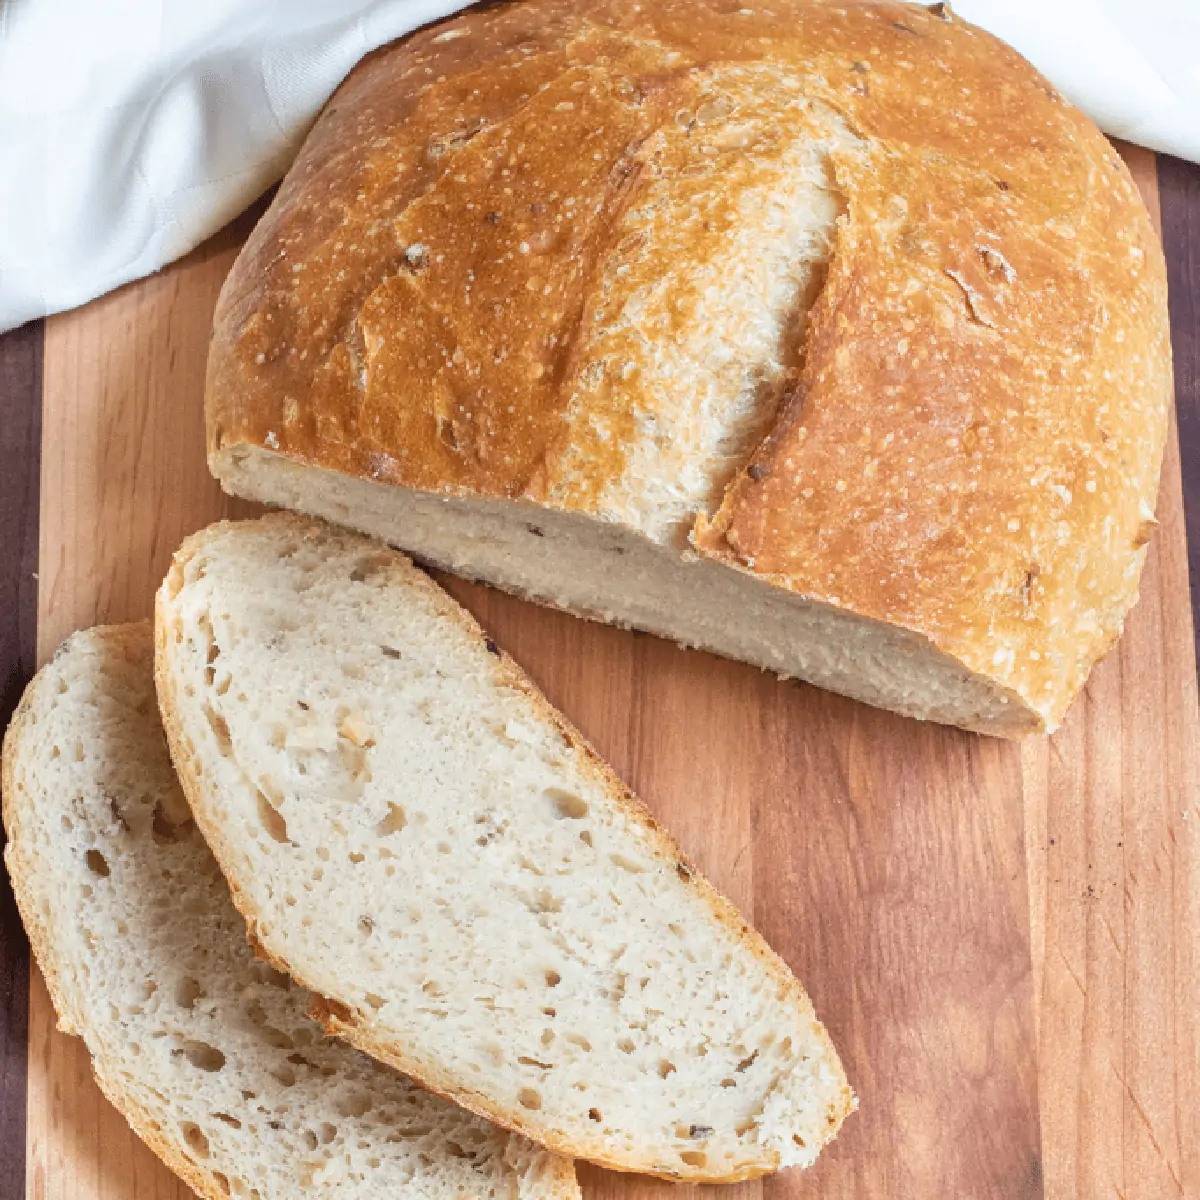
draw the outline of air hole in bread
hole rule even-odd
[[[589,809],[587,803],[581,797],[565,790],[553,787],[546,789],[545,794],[552,804],[559,819],[579,820],[585,818],[588,814]]]
[[[177,982],[174,994],[175,1003],[181,1008],[192,1009],[198,999],[204,995],[199,981],[189,976],[185,976]]]
[[[152,835],[157,843],[174,843],[187,835],[193,823],[191,816],[184,805],[184,815],[168,814],[161,800],[155,804],[152,820]],[[172,821],[172,816],[179,817]]]
[[[623,1053],[632,1054],[635,1049],[635,1044],[631,1038],[627,1037],[623,1037],[617,1040],[617,1046]]]
[[[602,1116],[600,1112],[597,1108],[594,1107],[589,1109],[588,1116],[591,1121],[598,1123],[602,1121]]]
[[[644,867],[640,864],[625,856],[620,854],[610,854],[610,861],[616,866],[631,873],[637,874],[644,873]]]
[[[257,794],[257,804],[259,820],[263,828],[272,839],[280,843],[289,843],[289,837],[285,819],[263,793],[260,789]]]
[[[378,823],[376,827],[376,833],[381,837],[386,837],[401,832],[407,824],[407,815],[403,807],[389,801],[387,813]]]
[[[532,912],[543,914],[561,912],[563,907],[561,899],[545,889],[540,889],[534,896],[525,902]]]
[[[351,742],[339,739],[337,748],[340,762],[347,773],[358,787],[358,793],[345,799],[356,800],[361,797],[361,787],[371,782],[372,773],[368,764],[367,749],[356,745]]]
[[[585,1036],[575,1033],[570,1033],[566,1035],[566,1040],[571,1044],[576,1046],[585,1052],[591,1052],[592,1046],[590,1042]]]
[[[436,430],[438,439],[452,452],[458,452],[458,442],[456,433],[450,420],[439,413],[436,418]]]
[[[659,1077],[664,1079],[677,1070],[674,1063],[664,1059],[660,1061],[658,1068]]]
[[[305,1130],[303,1134],[303,1141],[305,1146],[310,1152],[315,1151],[318,1147],[318,1139],[316,1134],[311,1130]]]
[[[200,1158],[208,1158],[210,1153],[209,1140],[199,1126],[192,1122],[185,1122],[179,1127],[185,1144]],[[228,1181],[225,1180],[225,1190],[228,1190]]]
[[[263,1041],[277,1049],[292,1049],[294,1044],[292,1037],[287,1033],[265,1022],[260,1028],[260,1036]]]
[[[216,1072],[222,1070],[226,1061],[225,1055],[217,1048],[205,1042],[189,1040],[182,1045],[182,1053],[192,1065],[198,1069],[208,1072]]]
[[[385,1002],[383,998],[376,994],[371,992],[367,992],[365,998],[368,1005],[375,1010],[381,1010]]]
[[[364,1091],[358,1091],[343,1097],[337,1102],[337,1108],[343,1115],[357,1119],[365,1115],[372,1108],[373,1100],[370,1094]]]
[[[373,729],[366,715],[358,710],[350,711],[342,710],[338,722],[338,736],[355,747],[364,749],[372,747],[376,744]]]
[[[108,862],[100,851],[93,848],[86,851],[85,861],[88,868],[92,873],[100,877],[105,878],[111,874]]]
[[[589,847],[593,847],[594,845],[592,834],[587,828],[579,832],[579,840]]]
[[[707,1157],[703,1151],[693,1150],[680,1152],[680,1159],[688,1165],[698,1168],[706,1167]]]
[[[203,707],[204,715],[217,741],[219,753],[224,757],[229,757],[232,750],[232,743],[228,725],[222,716],[209,704],[205,703]]]
[[[242,1122],[229,1114],[222,1112],[217,1112],[212,1114],[214,1118],[226,1124],[235,1129],[242,1129]]]
[[[270,1069],[270,1073],[275,1080],[285,1087],[291,1087],[295,1085],[297,1076],[295,1070],[292,1066],[280,1064]]]
[[[523,1107],[529,1110],[535,1111],[541,1108],[542,1100],[540,1093],[536,1090],[531,1088],[523,1088],[518,1093],[517,1099],[519,1104]]]
[[[553,969],[547,969],[545,972],[545,980],[546,986],[552,988],[558,986],[562,978],[559,972]]]
[[[379,647],[382,654],[386,657],[393,660],[399,660],[401,657],[401,652],[393,647],[386,645],[382,645]]]

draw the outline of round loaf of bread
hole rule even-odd
[[[1014,52],[948,11],[880,1],[776,0],[765,8],[724,0],[522,0],[468,11],[379,52],[360,65],[331,101],[231,273],[218,306],[208,380],[209,463],[227,490],[356,525],[450,569],[589,616],[639,627],[913,715],[1009,736],[1054,728],[1133,605],[1150,532],[1170,398],[1170,359],[1162,250],[1128,173],[1108,141]]]

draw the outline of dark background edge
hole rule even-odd
[[[41,444],[43,323],[38,320],[0,337],[0,728],[5,728],[36,665],[37,579]],[[6,873],[0,886],[0,1196],[5,1200],[23,1200],[25,1193],[29,975],[29,950]]]

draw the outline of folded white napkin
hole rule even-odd
[[[283,173],[315,114],[350,68],[371,49],[466,5],[460,0],[108,0],[103,5],[70,0],[0,0],[0,330],[80,304],[185,254],[240,211]],[[1200,0],[955,0],[955,11],[1010,41],[1106,130],[1115,135],[1200,162]]]

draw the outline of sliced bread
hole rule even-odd
[[[158,595],[156,632],[158,694],[171,749],[189,804],[264,955],[322,996],[327,1028],[461,1103],[564,1154],[677,1179],[729,1181],[813,1160],[854,1104],[841,1065],[799,982],[742,918],[690,865],[639,802],[463,609],[403,555],[369,539],[308,519],[280,514],[257,521],[213,526],[183,544]]]
[[[218,869],[193,822],[174,776],[154,701],[152,632],[147,624],[93,630],[70,638],[30,686],[5,740],[3,762],[5,857],[21,912],[63,1029],[85,1038],[101,1088],[150,1147],[201,1196],[291,1200],[298,1195],[449,1200],[573,1200],[579,1195],[571,1164],[475,1117],[333,1039],[305,1014],[312,998],[253,955]]]

